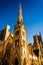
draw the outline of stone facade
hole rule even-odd
[[[18,21],[17,21],[17,24],[14,26],[14,34],[12,34],[9,32],[10,27],[7,25],[7,26],[5,26],[5,28],[3,29],[4,32],[1,31],[0,33],[0,65],[43,65],[43,42],[42,42],[42,37],[41,37],[41,34],[38,35],[35,35],[33,37],[34,38],[34,42],[33,45],[27,42],[27,40],[26,40],[26,30],[23,22],[23,17],[22,17],[22,9],[21,9],[21,4],[20,4],[19,12],[18,12]],[[5,38],[3,39],[3,38]],[[3,34],[3,35],[2,34]],[[2,35],[2,36],[1,35]]]

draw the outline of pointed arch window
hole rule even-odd
[[[19,46],[19,39],[18,39],[16,40],[15,41],[15,47]]]
[[[19,65],[18,58],[16,57],[14,61],[14,65]]]
[[[19,29],[17,32],[16,30],[16,36],[20,34],[20,33]]]

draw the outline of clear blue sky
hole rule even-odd
[[[14,31],[14,25],[15,25],[17,21],[18,13],[19,3],[21,2],[22,7],[22,11],[24,22],[24,24],[26,28],[27,39],[29,42],[33,42],[33,35],[38,34],[39,34],[39,30],[41,33],[43,38],[43,0],[0,0],[0,30],[3,29],[4,26],[8,24],[9,24],[11,28],[10,31],[11,32],[13,33]]]

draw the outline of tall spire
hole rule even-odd
[[[22,13],[21,2],[20,4],[18,14],[18,22],[21,22],[23,20]]]

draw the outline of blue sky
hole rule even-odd
[[[42,35],[43,38],[43,0],[0,0],[0,30],[3,29],[4,26],[8,24],[9,24],[11,28],[10,31],[10,32],[14,33],[14,26],[17,22],[18,12],[19,5],[21,1],[22,9],[22,13],[24,21],[24,24],[26,28],[27,39],[29,42],[33,42],[33,35],[38,34],[39,34],[40,31]]]

